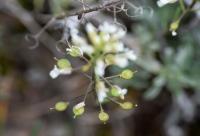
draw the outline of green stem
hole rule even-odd
[[[179,0],[179,3],[183,12],[185,12],[186,8],[183,0]]]

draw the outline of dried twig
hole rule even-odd
[[[92,7],[88,7],[79,11],[75,12],[63,13],[55,17],[58,19],[72,16],[80,16],[80,15],[92,12],[101,10],[105,10],[107,8],[112,7],[119,4],[123,2],[123,0],[113,0],[115,1],[111,1],[104,4],[100,4],[96,6]]]

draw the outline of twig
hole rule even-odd
[[[106,8],[113,7],[115,5],[119,4],[123,2],[123,0],[114,0],[116,1],[111,1],[104,4],[100,4],[96,6],[89,8],[88,6],[86,9],[86,7],[82,10],[75,12],[63,13],[59,15],[56,16],[57,19],[59,19],[72,16],[80,16],[80,15],[92,12],[101,10],[105,10]]]

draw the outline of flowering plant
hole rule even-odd
[[[127,93],[127,89],[122,88],[117,85],[114,85],[109,81],[113,78],[119,77],[123,79],[131,79],[136,71],[133,71],[129,69],[126,69],[119,74],[109,77],[104,77],[106,67],[111,65],[115,65],[121,68],[128,67],[129,61],[133,61],[137,59],[135,52],[125,47],[121,39],[126,33],[123,29],[118,27],[115,25],[105,22],[97,28],[91,23],[86,24],[86,31],[87,37],[82,37],[79,32],[77,28],[74,28],[70,30],[71,40],[68,44],[68,48],[66,48],[66,53],[73,57],[78,57],[83,58],[86,62],[86,64],[82,66],[80,70],[85,73],[91,71],[92,75],[88,77],[91,79],[91,82],[86,93],[84,100],[78,104],[74,106],[73,110],[74,114],[74,117],[82,115],[84,112],[85,102],[89,89],[95,90],[99,104],[101,110],[99,114],[99,119],[104,122],[105,122],[109,119],[109,115],[104,111],[101,104],[107,99],[116,103],[124,109],[132,109],[135,105],[130,102],[124,102],[122,103],[117,101],[116,98],[120,98],[120,99],[124,100],[124,98]],[[73,70],[70,61],[65,58],[60,58],[62,59],[57,59],[57,63],[54,67],[50,72],[50,76],[54,79],[61,75],[66,75],[70,74]],[[67,108],[68,102],[59,102],[60,106],[54,106],[58,111],[62,111]]]

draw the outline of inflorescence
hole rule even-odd
[[[81,115],[85,112],[85,107],[86,103],[85,102],[89,91],[93,91],[96,93],[98,102],[100,107],[99,120],[105,123],[109,120],[109,115],[103,110],[102,103],[106,101],[111,101],[119,105],[122,109],[129,110],[137,106],[137,105],[130,102],[124,100],[128,90],[112,83],[110,79],[116,78],[120,78],[126,80],[133,78],[135,72],[129,69],[125,69],[129,65],[129,61],[135,61],[137,57],[134,51],[126,48],[121,40],[126,33],[122,28],[110,23],[105,22],[97,28],[93,24],[89,23],[86,24],[86,37],[81,36],[77,28],[74,28],[70,31],[71,39],[70,41],[67,41],[68,46],[66,49],[66,54],[76,58],[81,58],[85,60],[86,64],[79,69],[84,73],[91,72],[91,81],[90,86],[86,92],[84,100],[74,106],[73,109],[74,117],[77,117]],[[54,67],[50,72],[50,76],[54,79],[61,75],[67,75],[71,74],[74,70],[70,62],[67,58],[55,59],[58,61]],[[124,69],[122,72],[116,75],[108,77],[104,77],[106,67],[111,65],[115,65],[119,67]],[[59,101],[61,102],[56,103],[54,109],[58,111],[63,111],[67,109],[69,102]],[[120,99],[124,102],[119,102],[118,99]]]

